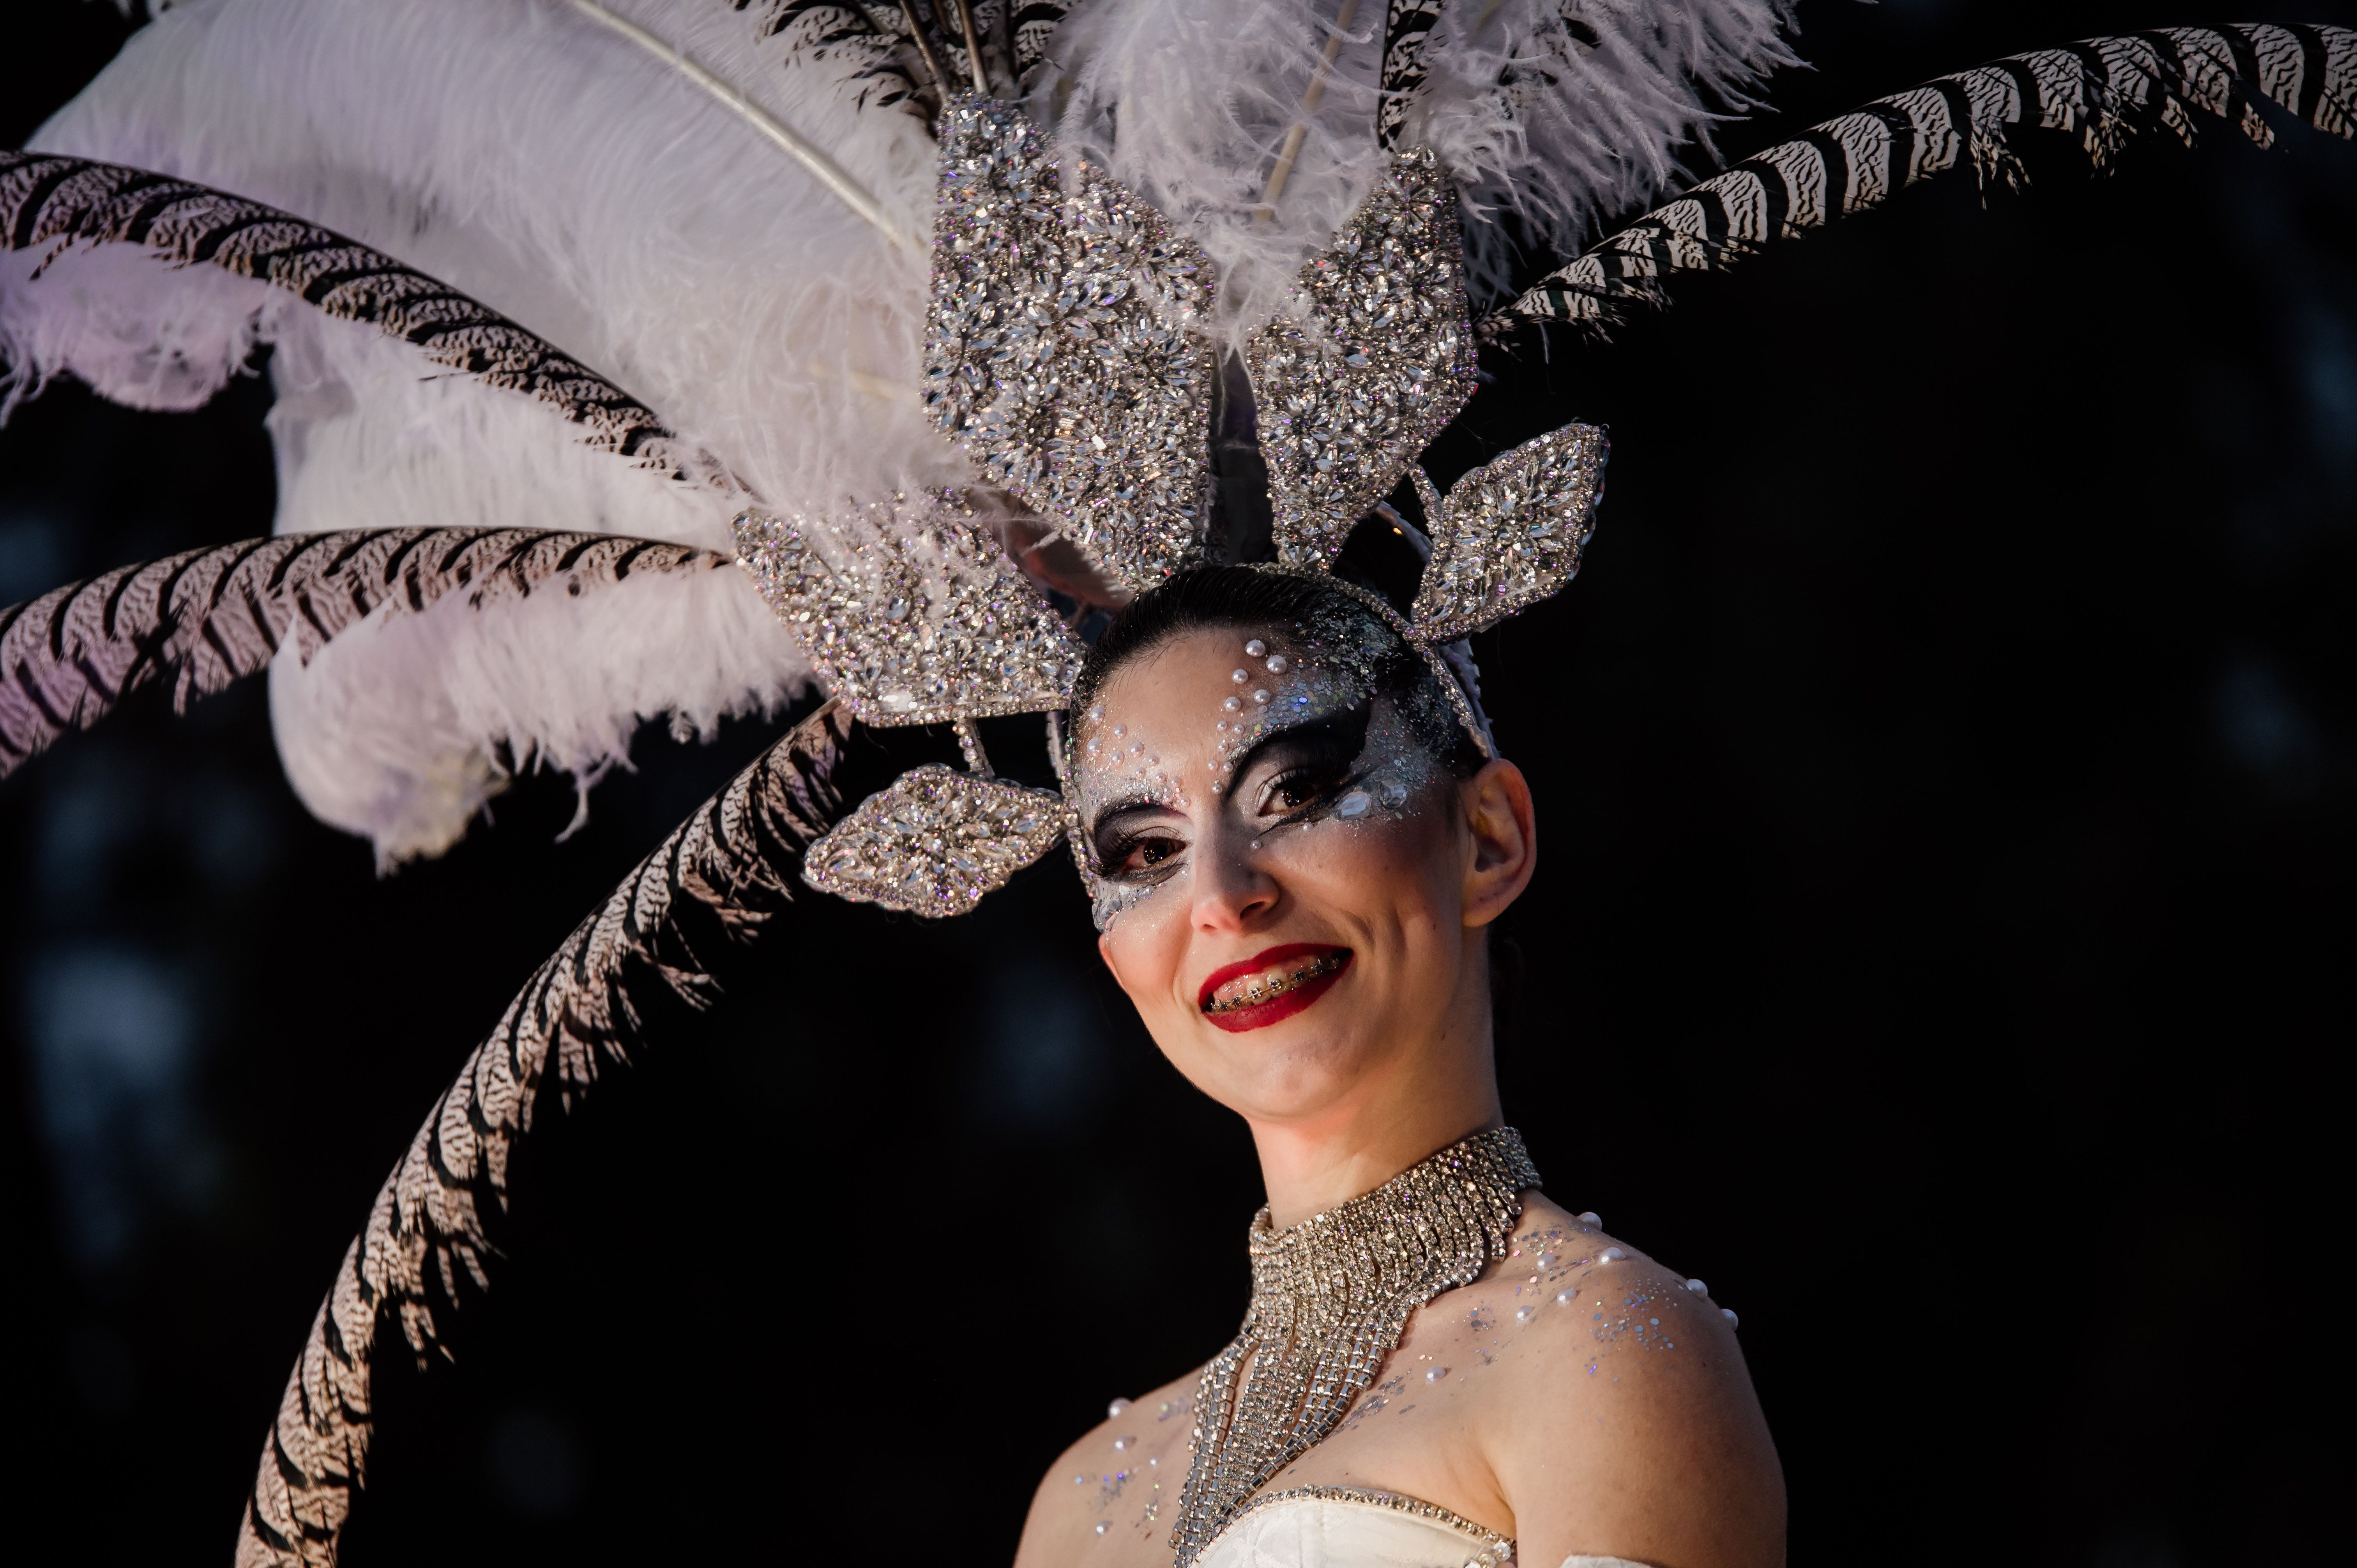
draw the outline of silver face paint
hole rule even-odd
[[[1418,685],[1406,700],[1372,696],[1384,664],[1400,654],[1395,638],[1372,616],[1346,606],[1305,626],[1231,632],[1245,664],[1226,666],[1201,695],[1200,732],[1146,735],[1131,702],[1096,700],[1076,728],[1070,780],[1079,824],[1077,847],[1100,931],[1169,890],[1160,906],[1175,910],[1189,902],[1191,873],[1206,854],[1248,855],[1265,867],[1274,856],[1301,853],[1320,823],[1357,828],[1405,815],[1446,772],[1439,759],[1456,730],[1445,701]],[[1159,757],[1201,757],[1165,769]]]

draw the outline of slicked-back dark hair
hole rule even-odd
[[[1379,628],[1385,650],[1376,660],[1373,693],[1439,721],[1415,726],[1444,767],[1461,779],[1479,770],[1484,760],[1479,748],[1458,723],[1431,667],[1395,631],[1346,589],[1322,575],[1241,565],[1211,565],[1181,571],[1130,602],[1099,637],[1077,676],[1071,703],[1074,712],[1085,711],[1115,671],[1179,637],[1205,628],[1263,629],[1305,637],[1317,623],[1341,620]]]

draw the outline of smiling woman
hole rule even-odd
[[[1201,1374],[1125,1402],[1051,1467],[1032,1506],[1019,1563],[1145,1562],[1241,1565],[1266,1561],[1368,1563],[1447,1548],[1482,1563],[1618,1559],[1738,1566],[1782,1561],[1781,1471],[1731,1328],[1702,1293],[1544,1198],[1519,1137],[1503,1124],[1493,1059],[1487,933],[1533,876],[1538,843],[1531,791],[1515,764],[1495,757],[1469,691],[1446,659],[1420,657],[1363,590],[1338,578],[1230,565],[1184,573],[1134,602],[1099,640],[1078,682],[1069,768],[1105,961],[1178,1070],[1251,1127],[1269,1198],[1252,1232],[1255,1291],[1241,1334]]]

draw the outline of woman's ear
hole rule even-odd
[[[1461,898],[1464,924],[1470,929],[1485,926],[1498,918],[1524,890],[1535,869],[1535,824],[1534,805],[1527,781],[1518,767],[1504,759],[1494,759],[1459,787],[1471,842]]]

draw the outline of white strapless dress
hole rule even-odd
[[[1513,1541],[1437,1506],[1396,1493],[1335,1487],[1310,1487],[1264,1495],[1240,1512],[1197,1558],[1198,1568],[1497,1568],[1514,1560]],[[1560,1568],[1643,1568],[1618,1558],[1574,1555]]]

